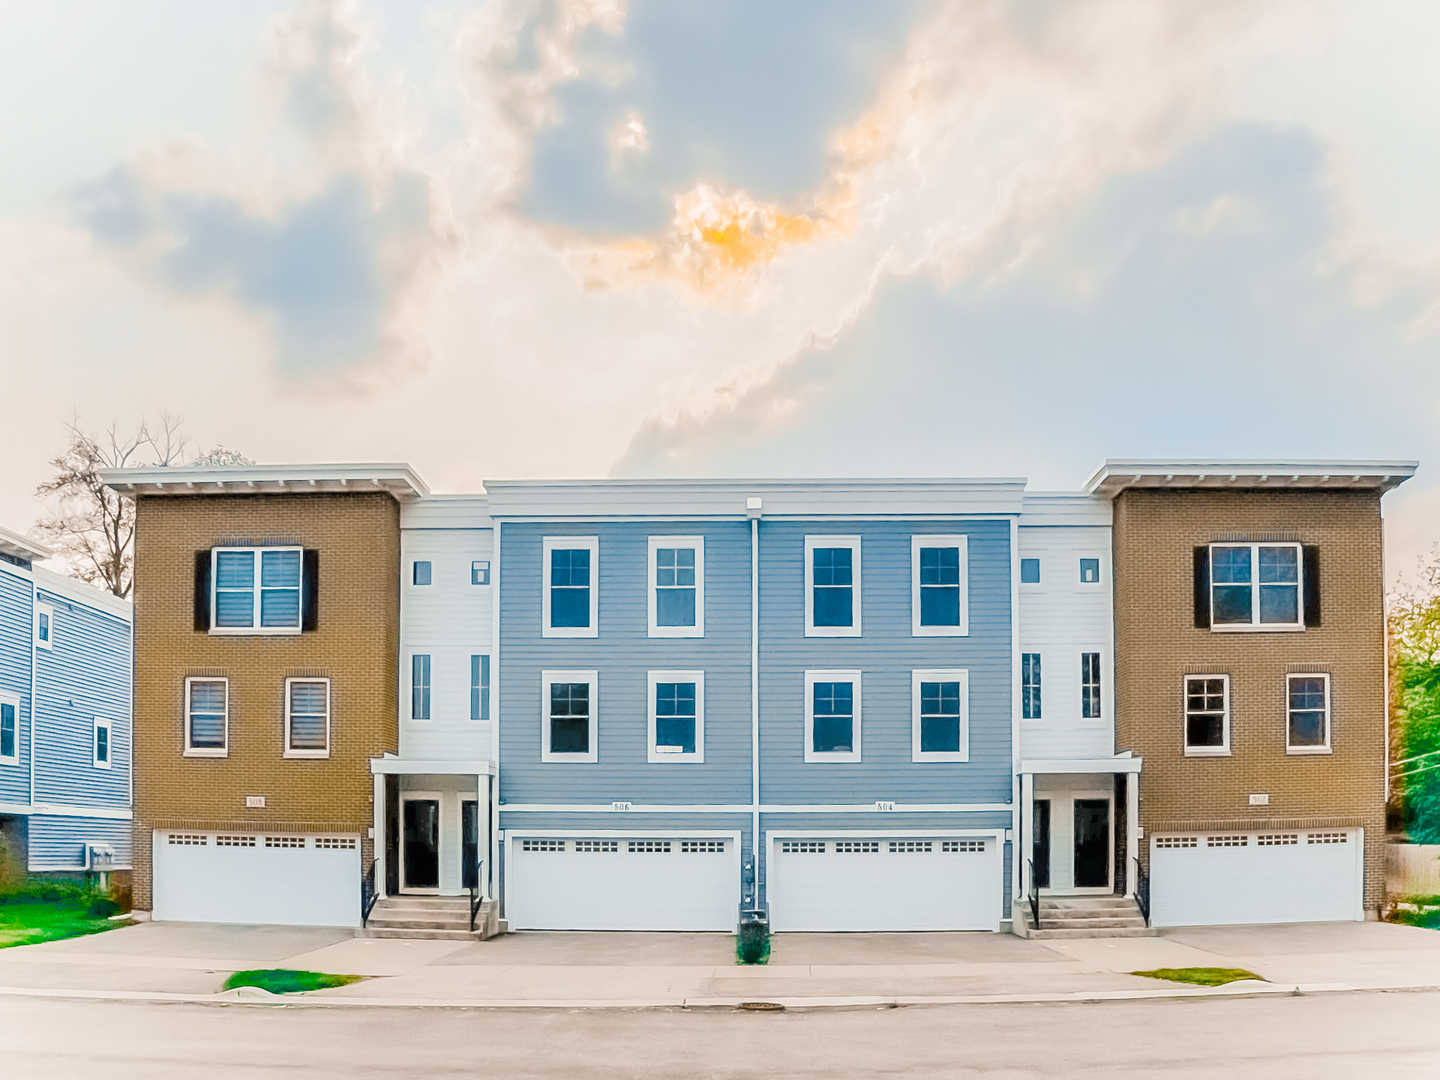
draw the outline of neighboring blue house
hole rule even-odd
[[[1018,797],[1017,529],[1025,484],[1021,480],[834,481],[598,481],[486,483],[496,531],[498,731],[495,752],[501,782],[497,847],[507,921],[512,928],[733,930],[740,907],[763,906],[776,930],[1000,929],[1008,920]]]
[[[8,873],[54,873],[72,876],[88,871],[128,870],[131,865],[131,738],[132,604],[85,584],[32,565],[52,551],[9,530],[0,529],[0,845]]]

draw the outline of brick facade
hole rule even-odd
[[[1121,492],[1114,501],[1117,747],[1144,756],[1139,822],[1148,834],[1162,831],[1360,826],[1365,829],[1365,908],[1373,909],[1382,901],[1385,821],[1386,676],[1380,495],[1377,491],[1163,490],[1137,488]],[[1291,632],[1219,633],[1194,626],[1193,549],[1214,541],[1295,541],[1319,547],[1321,625]],[[1183,748],[1183,676],[1202,673],[1230,675],[1231,757],[1186,757]],[[1331,688],[1331,754],[1298,756],[1286,752],[1286,673],[1329,672]],[[1269,793],[1268,807],[1248,806],[1249,793]]]
[[[151,832],[160,828],[366,833],[373,820],[369,757],[396,751],[399,543],[399,507],[390,493],[140,496],[137,501],[135,602],[135,817],[134,904],[141,911],[151,908]],[[220,544],[294,544],[318,551],[318,618],[315,630],[286,636],[216,636],[194,629],[195,554]],[[284,680],[295,676],[331,678],[331,755],[323,760],[283,758]],[[184,680],[195,675],[230,679],[229,753],[225,758],[183,757]],[[265,795],[264,810],[245,809],[246,795]],[[364,840],[363,866],[373,857],[370,841]]]

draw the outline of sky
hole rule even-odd
[[[488,2],[51,0],[0,6],[0,453],[0,523],[24,531],[46,508],[34,495],[74,416],[90,431],[177,415],[197,449],[223,445],[260,462],[409,461],[436,491],[474,490],[489,476],[1027,476],[1035,490],[1077,489],[1106,457],[1417,458],[1421,472],[1385,501],[1389,574],[1404,573],[1440,538],[1440,354],[1440,8],[1422,0],[789,0],[492,0]]]

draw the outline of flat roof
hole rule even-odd
[[[347,463],[343,464],[293,464],[195,467],[155,467],[102,470],[101,477],[106,484],[123,494],[132,496],[218,494],[330,493],[384,490],[401,500],[424,497],[430,494],[427,486],[407,463]]]
[[[15,558],[31,561],[49,558],[55,554],[54,550],[39,542],[0,526],[0,551]]]
[[[1413,475],[1419,466],[1417,461],[1230,459],[1108,459],[1085,484],[1086,491],[1112,498],[1126,488],[1199,489],[1351,489],[1389,491]]]

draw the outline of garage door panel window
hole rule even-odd
[[[597,673],[593,671],[542,672],[542,698],[543,706],[541,759],[546,762],[594,763],[597,759]]]
[[[1287,752],[1294,754],[1322,754],[1330,752],[1330,713],[1329,676],[1324,674],[1305,674],[1287,676]]]
[[[1187,756],[1225,756],[1230,754],[1229,676],[1225,675],[1186,676],[1184,683],[1184,751]]]
[[[225,757],[228,752],[228,679],[187,678],[185,682],[185,756]]]
[[[700,671],[651,671],[648,676],[650,709],[648,760],[653,763],[704,763],[704,673]]]
[[[805,672],[805,735],[804,758],[806,762],[859,762],[861,751],[860,673],[856,671]]]
[[[912,672],[912,760],[919,762],[968,762],[968,671],[964,669],[931,669]]]
[[[286,679],[286,747],[284,756],[290,758],[325,758],[329,756],[330,734],[330,679]]]

